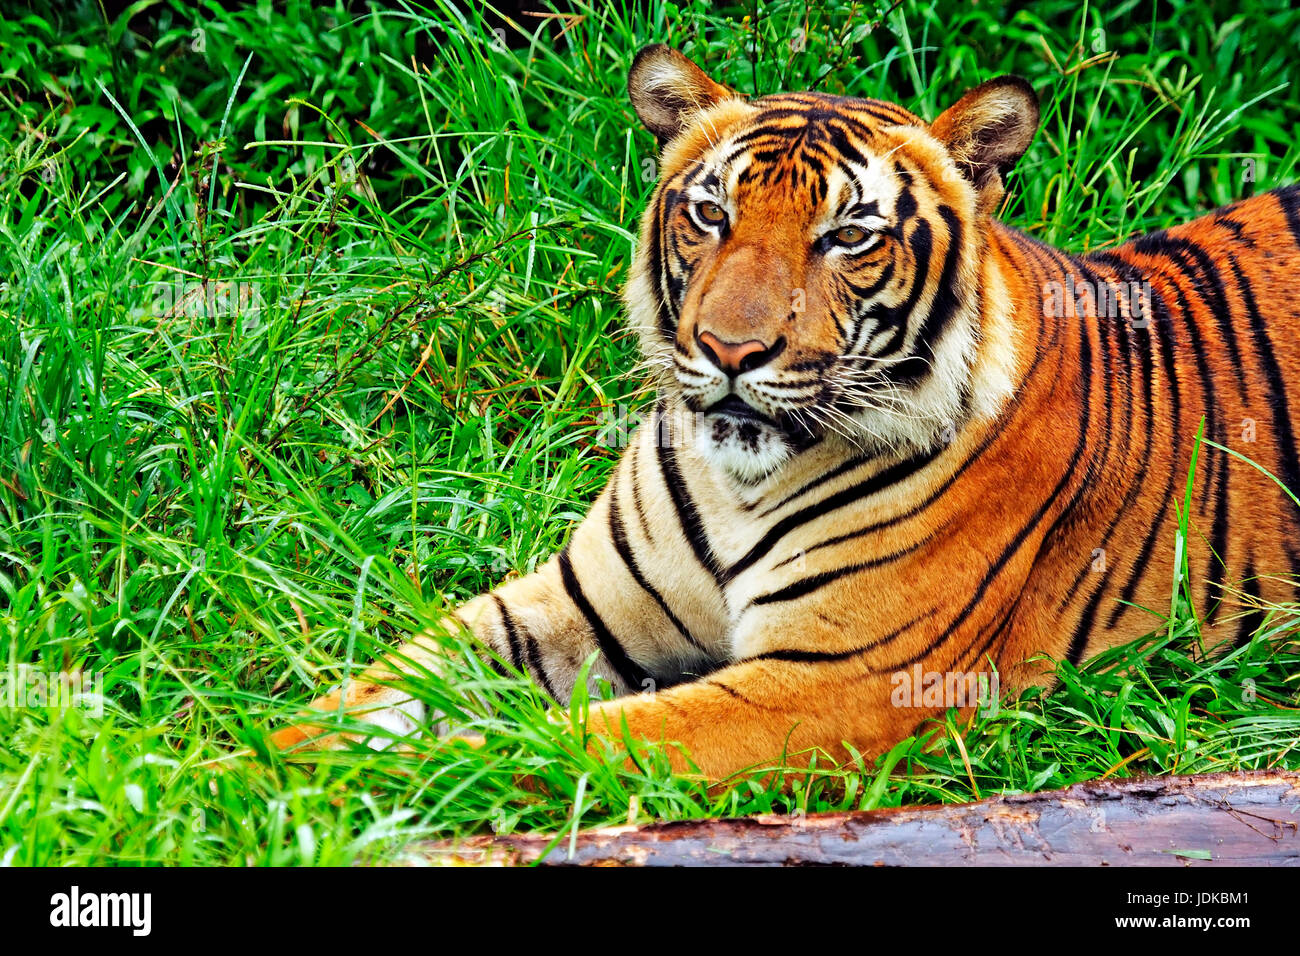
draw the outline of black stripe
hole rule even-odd
[[[1225,291],[1217,270],[1202,248],[1194,242],[1171,234],[1164,229],[1141,237],[1129,244],[1130,250],[1143,255],[1166,259],[1174,266],[1176,271],[1199,296],[1208,299],[1205,306],[1219,324],[1236,362],[1240,366],[1240,356],[1231,327],[1225,325],[1232,318],[1227,306]]]
[[[751,605],[763,605],[788,601],[798,599],[816,591],[846,576],[892,563],[916,551],[933,539],[933,533],[901,550],[885,556],[858,563],[841,566],[805,577],[775,591],[759,595],[752,600]]]
[[[778,541],[794,530],[832,511],[890,487],[913,475],[936,458],[944,450],[941,448],[925,452],[886,468],[871,477],[839,491],[812,505],[808,506],[777,521],[746,554],[723,572],[719,580],[724,583],[732,580],[766,555]]]
[[[1065,658],[1073,667],[1078,668],[1089,640],[1092,635],[1095,618],[1101,602],[1107,592],[1103,584],[1091,597],[1085,607],[1078,624],[1068,646]]]
[[[837,159],[845,158],[862,167],[867,168],[871,166],[869,159],[851,142],[848,132],[835,123],[827,123],[824,129],[827,138]],[[856,178],[840,164],[846,174],[846,178],[852,182]]]
[[[666,300],[665,286],[662,219],[664,208],[662,189],[655,199],[655,213],[651,220],[649,241],[647,247],[649,258],[648,268],[656,301],[656,311],[658,328],[661,336],[668,342],[675,341],[675,324],[672,318],[669,305]]]
[[[1293,185],[1273,191],[1287,221],[1295,245],[1300,246],[1300,185]]]
[[[1245,234],[1246,224],[1226,216],[1221,212],[1214,216],[1215,224],[1233,233],[1233,241],[1239,242],[1248,247],[1253,248],[1257,245],[1254,239]]]
[[[536,674],[545,692],[558,703],[565,703],[550,681],[547,669],[542,659],[538,643],[530,632],[524,631],[524,637],[530,671]]]
[[[708,679],[704,683],[713,686],[746,705],[760,710],[782,712],[783,708],[776,707],[760,704],[729,685],[715,679]]]
[[[983,631],[977,634],[977,640],[980,635],[987,635],[982,643],[961,655],[954,662],[958,660],[963,662],[961,667],[951,667],[947,669],[965,671],[969,667],[978,667],[980,660],[995,641],[1002,643],[1009,634],[1007,626],[1011,618],[1019,608],[1025,592],[1021,591],[1009,604],[1006,610]],[[963,663],[969,658],[970,664]]]
[[[1114,530],[1122,519],[1129,516],[1130,510],[1145,485],[1151,462],[1151,451],[1154,440],[1153,423],[1154,410],[1153,375],[1154,366],[1150,351],[1150,338],[1148,329],[1134,327],[1130,339],[1129,324],[1135,317],[1130,296],[1128,314],[1118,316],[1117,328],[1120,334],[1119,347],[1124,360],[1125,372],[1125,430],[1130,439],[1126,444],[1126,453],[1131,457],[1133,434],[1136,416],[1133,398],[1133,353],[1136,347],[1141,363],[1141,375],[1145,412],[1143,420],[1143,446],[1136,475],[1129,482],[1124,498],[1114,512],[1099,540],[1098,547],[1105,549]],[[1090,563],[1085,563],[1058,605],[1058,611],[1062,611],[1074,599],[1079,587],[1090,570]],[[1117,270],[1113,274],[1117,282],[1126,282]]]
[[[630,658],[621,644],[613,634],[588,600],[582,589],[572,565],[567,546],[558,554],[558,561],[565,589],[570,598],[587,621],[602,653],[628,689],[639,692],[644,686],[645,682],[650,680],[650,675]]]
[[[1251,640],[1264,624],[1266,617],[1265,611],[1258,607],[1258,603],[1262,601],[1262,594],[1253,561],[1248,559],[1242,584],[1242,589],[1247,596],[1257,602],[1252,610],[1241,618],[1236,639],[1234,641],[1234,647],[1238,648],[1243,646]]]
[[[722,690],[730,696],[749,704],[749,700],[733,688],[715,679],[706,680],[707,684],[717,687]]]
[[[509,657],[511,665],[516,671],[523,671],[521,664],[520,647],[517,630],[513,620],[503,600],[497,594],[491,594],[492,598],[497,607],[505,628],[509,650]]]
[[[831,481],[847,472],[863,466],[875,460],[868,456],[855,456],[847,459],[837,466],[805,484],[795,491],[787,495],[775,504],[760,513],[759,517],[766,517],[793,501],[825,483]]]
[[[1283,483],[1295,494],[1300,495],[1300,448],[1290,416],[1283,375],[1266,328],[1266,324],[1258,309],[1251,284],[1234,261],[1230,264],[1247,312],[1255,352],[1268,384],[1268,407],[1272,410],[1275,431],[1278,436],[1279,462]],[[1298,215],[1296,228],[1300,230],[1300,215]]]
[[[939,207],[938,212],[948,228],[948,243],[937,290],[929,313],[918,329],[915,341],[932,358],[934,345],[943,335],[955,314],[959,300],[956,292],[958,259],[963,241],[962,226],[955,212],[946,205]]]
[[[1182,438],[1181,415],[1181,390],[1175,362],[1174,345],[1171,335],[1172,319],[1163,298],[1153,287],[1148,308],[1148,342],[1158,346],[1168,388],[1172,410],[1166,418],[1170,422],[1171,466],[1166,472],[1164,488],[1157,501],[1168,502],[1175,483],[1175,474],[1181,455]],[[1116,604],[1106,622],[1106,627],[1113,628],[1123,614],[1130,609],[1136,591],[1144,576],[1168,513],[1162,507],[1156,514],[1135,560],[1130,574],[1120,591]],[[1129,283],[1146,281],[1145,275],[1133,264],[1113,253],[1095,253],[1089,258],[1110,264]],[[1150,337],[1150,327],[1155,327],[1156,336]]]
[[[634,442],[629,450],[630,464],[630,481],[632,492],[634,508],[642,531],[651,545],[655,544],[655,537],[646,516],[640,489],[640,442]]]
[[[892,277],[895,264],[891,258],[873,282],[866,286],[859,286],[848,278],[842,279],[850,291],[858,298],[864,300],[870,298],[880,291]]]
[[[897,197],[894,210],[895,222],[893,228],[900,231],[904,224],[916,214],[919,208],[919,204],[915,198],[909,186],[905,186]],[[910,181],[910,174],[906,174],[900,167],[900,172],[907,176]]]
[[[690,494],[683,477],[674,451],[671,447],[671,435],[666,442],[660,434],[658,444],[658,455],[662,476],[675,509],[679,525],[697,560],[720,583],[720,564],[711,547],[698,509]],[[653,419],[657,431],[662,418],[662,408],[656,410]]]
[[[1165,256],[1198,294],[1215,319],[1236,373],[1239,394],[1243,403],[1248,403],[1245,372],[1222,278],[1211,259],[1200,246],[1190,241],[1161,232],[1134,242],[1134,250],[1144,254]],[[1207,622],[1214,622],[1221,602],[1215,601],[1226,570],[1228,539],[1227,515],[1229,498],[1227,458],[1223,453],[1206,451],[1208,480],[1203,490],[1202,501],[1205,505],[1213,492],[1211,543],[1204,580],[1206,589]],[[1190,305],[1179,291],[1179,297],[1193,341],[1202,378],[1209,388],[1207,395],[1211,410],[1216,407],[1213,387],[1210,383]],[[1209,410],[1211,434],[1217,441],[1224,441],[1224,429]]]
[[[986,433],[979,446],[923,501],[903,512],[852,531],[823,540],[811,545],[804,551],[805,555],[826,547],[830,547],[850,540],[887,529],[919,515],[930,507],[953,486],[957,478],[979,459],[999,436],[998,430],[990,428]]]
[[[1246,371],[1243,365],[1240,348],[1233,324],[1234,315],[1228,304],[1225,287],[1218,269],[1210,257],[1201,246],[1186,240],[1167,237],[1168,244],[1182,251],[1183,255],[1195,261],[1208,287],[1202,291],[1208,300],[1207,306],[1217,322],[1221,336],[1228,348],[1237,377],[1239,394],[1244,405],[1248,403]],[[1180,257],[1178,263],[1183,264]]]
[[[693,636],[670,608],[661,593],[646,579],[631,550],[618,503],[616,489],[610,495],[609,528],[614,547],[635,581],[658,605],[668,619],[685,640],[702,653],[709,656],[706,650]]]
[[[880,104],[876,107],[865,107],[855,103],[853,107],[882,122],[891,125],[915,125],[916,121],[915,117],[910,118],[902,113],[890,108],[891,104],[887,104],[882,101],[867,101]]]
[[[886,356],[898,351],[906,337],[908,323],[912,310],[929,278],[930,261],[933,249],[933,235],[929,222],[922,218],[917,223],[908,241],[914,260],[911,267],[915,270],[912,287],[898,307],[880,307],[874,310],[878,323],[878,329],[892,328],[895,332],[882,348],[872,351],[874,356]]]
[[[510,652],[510,666],[502,663],[498,658],[502,652],[497,649],[495,642],[484,640],[485,644],[493,651],[493,656],[489,657],[487,661],[488,666],[500,677],[509,678],[523,672],[518,663],[517,642],[512,634],[507,633]],[[453,616],[463,628],[473,631],[458,612],[453,612]],[[500,599],[495,595],[491,595],[494,601],[500,605]],[[514,667],[516,673],[512,675],[510,667]]]
[[[845,334],[841,328],[845,358],[852,360],[864,355],[860,340],[868,322],[878,319],[890,310],[880,302],[872,302],[865,308],[860,308],[861,304],[872,298],[892,279],[894,271],[894,262],[892,258],[869,286],[861,287],[847,279],[843,280],[851,293],[858,299],[856,303],[850,300],[847,304],[854,315],[851,333]]]
[[[1094,319],[1098,333],[1103,370],[1100,382],[1105,400],[1106,414],[1104,432],[1104,444],[1092,478],[1101,478],[1113,456],[1114,402],[1111,345],[1115,342],[1111,332],[1117,330],[1122,341],[1119,346],[1125,369],[1124,400],[1125,466],[1133,451],[1133,404],[1132,361],[1125,315],[1111,316],[1103,309],[1099,293],[1101,289],[1118,288],[1119,280],[1118,272],[1105,275],[1091,269],[1085,259],[1070,264],[1077,266],[1083,278],[1094,290]],[[1152,437],[1148,421],[1146,443],[1137,474],[1128,477],[1125,496],[1096,543],[1104,552],[1114,529],[1142,488],[1149,465],[1148,456]],[[1077,666],[1090,636],[1096,612],[1106,592],[1104,576],[1090,597],[1068,648],[1066,659]],[[1070,587],[1058,605],[1058,611],[1064,609],[1073,599],[1090,568],[1086,564],[1076,575]],[[1044,548],[1052,548],[1052,542],[1045,540]]]
[[[1221,444],[1226,442],[1224,426],[1220,414],[1221,405],[1216,386],[1217,376],[1208,362],[1205,344],[1191,306],[1175,276],[1166,271],[1164,275],[1173,290],[1178,306],[1178,314],[1191,339],[1189,350],[1194,357],[1204,398],[1204,413],[1207,433],[1211,439]],[[1197,291],[1195,280],[1175,259],[1164,244],[1165,233],[1159,232],[1145,236],[1131,244],[1130,248],[1136,253],[1145,254],[1172,264],[1176,272],[1192,285],[1193,293]],[[1211,466],[1207,465],[1209,479],[1202,485],[1201,504],[1203,510],[1208,509],[1210,496],[1215,490],[1216,484]]]
[[[1222,605],[1222,586],[1227,572],[1228,558],[1228,517],[1229,499],[1228,476],[1228,454],[1213,450],[1218,468],[1218,488],[1213,511],[1209,553],[1207,557],[1208,568],[1205,576],[1206,600],[1203,608],[1206,612],[1205,622],[1213,624]]]
[[[1099,445],[1096,441],[1091,445],[1083,481],[1090,483],[1096,480],[1111,457],[1114,420],[1114,402],[1109,390],[1112,380],[1109,323],[1099,321],[1095,315],[1093,320],[1080,323],[1080,335],[1086,338],[1090,327],[1095,329],[1097,337],[1097,354],[1100,358],[1101,372],[1099,383],[1105,415]],[[1103,280],[1082,261],[1056,252],[1061,268],[1069,274],[1077,273],[1094,291],[1104,285]],[[1075,492],[1074,501],[1081,497],[1082,488]],[[1060,517],[1053,525],[1053,531],[1062,522]],[[1093,310],[1097,310],[1096,296],[1094,292]],[[1093,383],[1089,382],[1084,387],[1090,390]]]
[[[547,694],[558,703],[564,703],[549,679],[548,671],[541,656],[537,641],[529,631],[518,624],[509,612],[504,602],[497,596],[493,595],[501,615],[512,649],[521,637],[526,651],[529,671],[540,684]]]
[[[750,663],[762,661],[777,661],[793,663],[830,663],[844,661],[884,646],[890,643],[917,623],[923,617],[919,615],[883,637],[868,644],[842,651],[818,651],[799,649],[774,649],[741,659],[736,663]]]

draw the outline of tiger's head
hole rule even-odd
[[[995,414],[1014,388],[1006,330],[986,317],[1009,310],[1005,290],[985,288],[983,219],[991,216],[1003,194],[1003,177],[1026,150],[1038,123],[1038,103],[1027,82],[1007,76],[969,91],[931,125],[891,102],[809,93],[778,94],[751,101],[715,81],[679,52],[658,44],[641,50],[629,72],[629,92],[637,115],[660,142],[659,181],[642,222],[641,239],[626,291],[629,315],[662,390],[678,397],[695,421],[693,442],[706,459],[747,484],[772,475],[792,454],[830,435],[868,453],[916,454],[946,440],[972,416]]]

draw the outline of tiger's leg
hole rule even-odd
[[[565,599],[561,564],[557,558],[535,573],[468,602],[440,626],[454,635],[463,627],[518,670],[529,675],[550,696],[560,703],[568,702],[579,668],[596,645],[588,640],[587,628],[573,603]],[[445,668],[445,649],[431,632],[406,642],[346,684],[313,701],[294,723],[272,734],[271,742],[281,750],[302,746],[315,750],[345,746],[346,739],[365,743],[380,750],[395,738],[413,733],[428,717],[426,705],[401,685],[403,675],[441,675]],[[337,714],[341,708],[346,715],[376,728],[374,737],[359,733],[322,735],[312,710],[324,716]],[[642,689],[613,670],[602,655],[592,667],[592,674],[606,678],[619,694]]]
[[[792,631],[773,632],[752,643],[746,658],[688,684],[592,704],[586,730],[600,737],[622,740],[624,721],[632,739],[682,743],[691,762],[675,747],[666,749],[675,771],[686,771],[692,763],[707,779],[720,780],[753,767],[775,766],[783,758],[789,766],[807,766],[812,751],[819,751],[837,765],[851,758],[846,742],[870,760],[911,734],[925,720],[940,716],[952,705],[969,714],[975,707],[995,706],[998,684],[987,665],[983,674],[955,674],[956,680],[945,680],[949,693],[930,695],[911,685],[914,673],[952,675],[953,660],[940,650],[933,630],[920,623],[908,648],[935,648],[900,667],[896,646],[876,654],[868,641],[863,649],[846,647],[843,631],[818,635],[814,626],[799,634],[796,647],[790,647]],[[966,646],[959,634],[952,643]]]
[[[349,740],[366,744],[376,749],[384,749],[398,738],[415,732],[426,718],[426,706],[399,685],[403,676],[425,673],[441,674],[444,655],[439,639],[431,633],[412,639],[341,686],[313,700],[306,711],[298,715],[293,722],[269,735],[270,743],[279,750],[311,749],[313,750],[343,748]],[[375,728],[377,734],[331,732],[324,730],[340,713]],[[462,625],[458,619],[449,619],[441,624],[444,630],[454,634]]]
[[[593,690],[596,678],[604,678],[619,695],[642,691],[710,670],[726,652],[723,639],[727,624],[708,578],[690,579],[674,584],[671,604],[651,579],[652,571],[632,553],[645,544],[645,528],[635,517],[633,482],[635,453],[624,458],[609,485],[572,536],[570,543],[537,571],[466,603],[446,625],[453,633],[464,626],[496,654],[530,677],[557,702],[567,704],[582,665],[593,652],[600,651],[588,677]],[[444,658],[438,641],[430,635],[413,639],[340,688],[315,700],[293,723],[271,735],[271,742],[280,749],[303,747],[315,749],[345,745],[345,738],[320,731],[324,716],[342,711],[384,731],[370,738],[371,747],[413,731],[426,719],[426,707],[393,681],[404,674],[441,673]],[[348,739],[365,741],[364,734],[348,734]]]

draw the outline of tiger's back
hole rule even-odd
[[[1066,446],[1079,484],[1061,486],[1070,504],[1043,544],[1020,600],[1025,645],[1052,646],[1051,655],[1077,664],[1106,647],[1151,633],[1169,611],[1183,498],[1198,429],[1203,419],[1205,440],[1198,448],[1184,570],[1190,596],[1212,640],[1249,640],[1264,618],[1259,606],[1296,600],[1294,577],[1300,566],[1295,508],[1274,480],[1209,441],[1253,460],[1292,489],[1300,488],[1300,449],[1290,411],[1300,401],[1297,309],[1288,302],[1289,277],[1300,265],[1300,190],[1293,186],[1248,199],[1192,221],[1088,256],[1067,256],[999,225],[993,249],[1013,248],[1022,265],[1018,302],[1042,301],[1036,357],[1042,359],[1028,376],[1007,423],[1023,418],[1024,434]],[[1053,405],[1065,381],[1071,383],[1068,407],[1079,412],[1075,434]],[[1045,642],[1034,633],[1045,628],[1062,637]]]
[[[1248,640],[1262,621],[1259,600],[1274,604],[1296,600],[1293,575],[1300,571],[1296,511],[1282,487],[1220,445],[1260,465],[1292,490],[1300,488],[1300,447],[1290,409],[1300,407],[1300,318],[1288,290],[1300,263],[1300,189],[1292,186],[1244,200],[1197,219],[1076,260],[1083,279],[1142,290],[1148,304],[1141,320],[1128,326],[1096,317],[1099,395],[1107,416],[1098,437],[1104,448],[1123,442],[1125,451],[1111,479],[1124,493],[1112,493],[1096,547],[1104,550],[1107,581],[1091,589],[1068,654],[1076,662],[1107,644],[1148,633],[1160,621],[1152,617],[1123,624],[1130,601],[1166,613],[1173,583],[1176,534],[1195,438],[1203,419],[1205,440],[1197,450],[1186,566],[1190,595],[1205,625],[1219,626],[1216,639]],[[1068,597],[1089,589],[1077,577],[1070,580]]]

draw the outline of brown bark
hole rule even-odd
[[[705,820],[604,828],[579,833],[572,858],[567,835],[542,859],[554,836],[473,837],[459,842],[427,842],[407,849],[409,863],[447,863],[577,865],[1086,865],[1160,866],[1181,865],[1300,865],[1300,773],[1263,771],[1087,782],[1059,791],[997,797],[969,804],[915,807],[791,817],[781,816]]]

